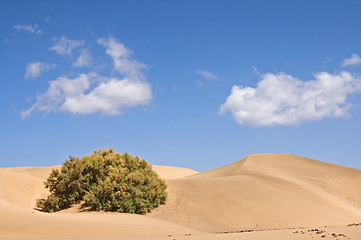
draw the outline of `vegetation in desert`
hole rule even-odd
[[[112,149],[95,150],[91,155],[87,155],[81,158],[71,157],[64,162],[60,169],[53,169],[48,179],[44,182],[45,186],[50,191],[50,195],[45,199],[37,199],[37,206],[41,211],[48,212],[54,212],[59,211],[80,203],[90,210],[99,211],[101,210],[106,211],[128,213],[144,214],[164,203],[167,196],[165,181],[157,175],[146,161],[132,156],[127,153],[121,154],[116,152]]]

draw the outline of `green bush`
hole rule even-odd
[[[133,157],[126,153],[122,154],[118,153],[114,153],[113,149],[103,149],[103,151],[94,151],[91,155],[80,158],[71,157],[63,163],[60,170],[54,168],[48,178],[44,183],[51,193],[46,199],[38,199],[37,205],[40,210],[46,212],[54,212],[71,207],[72,205],[82,203],[84,207],[88,207],[91,210],[115,211],[119,212],[130,213],[144,214],[164,203],[167,196],[165,181],[159,177],[145,160],[141,160],[137,157]]]

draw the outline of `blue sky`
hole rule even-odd
[[[1,122],[0,167],[31,166],[47,166],[61,164],[69,155],[81,157],[103,147],[113,147],[117,151],[138,155],[153,164],[188,167],[200,171],[211,169],[239,160],[249,154],[269,152],[294,154],[361,169],[361,80],[360,76],[361,66],[361,1],[341,1],[0,1],[0,49],[1,91],[0,98]]]

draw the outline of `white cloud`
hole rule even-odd
[[[359,65],[361,62],[361,58],[356,54],[352,54],[351,58],[348,58],[343,61],[342,66],[346,67],[345,66]]]
[[[99,112],[105,115],[117,115],[122,113],[122,109],[141,105],[145,105],[151,100],[152,96],[150,85],[146,82],[134,81],[125,78],[125,79],[120,80],[116,78],[110,78],[105,82],[101,83],[88,94],[81,94],[74,97],[68,97],[59,109],[63,111],[79,114],[89,114]]]
[[[152,100],[152,93],[150,85],[140,71],[145,65],[130,58],[133,52],[112,38],[99,40],[100,44],[107,46],[106,53],[113,58],[115,69],[124,75],[122,78],[114,77],[103,77],[93,72],[86,74],[81,74],[75,78],[61,77],[49,82],[49,87],[45,93],[37,95],[37,101],[28,109],[21,113],[23,120],[35,110],[47,112],[58,111],[76,114],[87,114],[100,113],[106,115],[116,115],[121,114],[124,109],[141,105],[146,105]]]
[[[49,88],[45,93],[37,95],[37,100],[36,105],[38,110],[48,112],[53,111],[57,111],[64,101],[69,98],[73,98],[82,95],[87,90],[91,87],[91,83],[95,80],[97,76],[95,73],[92,72],[88,74],[80,74],[78,77],[74,78],[63,77],[59,77],[55,80],[49,82]]]
[[[37,103],[36,103],[28,109],[23,111],[21,111],[21,118],[24,120],[28,117],[33,110],[37,107]]]
[[[217,75],[214,74],[210,72],[205,70],[197,69],[196,73],[198,74],[207,80],[218,80],[218,79]]]
[[[140,70],[146,68],[145,64],[137,62],[137,61],[131,58],[133,51],[125,47],[124,44],[120,43],[115,39],[111,36],[108,38],[103,38],[98,40],[98,43],[106,47],[106,52],[113,60],[114,65],[114,69],[123,75],[130,78],[140,79],[144,78]]]
[[[43,33],[42,32],[42,30],[38,29],[38,24],[34,24],[36,25],[15,25],[12,27],[18,30],[23,30],[27,31],[32,34],[36,33],[37,34]]]
[[[80,74],[77,78],[60,77],[55,80],[49,82],[49,87],[46,92],[37,96],[37,102],[31,107],[21,113],[24,119],[34,110],[47,112],[58,111],[69,112],[75,114],[84,114],[101,113],[105,115],[116,115],[121,114],[123,109],[140,105],[147,105],[152,98],[152,92],[149,83],[140,81],[134,81],[127,78],[122,79],[102,77],[93,72],[86,74]]]
[[[88,50],[84,49],[83,49],[77,59],[73,64],[73,66],[78,67],[90,67],[92,64],[92,59]]]
[[[50,50],[56,51],[58,54],[64,57],[67,56],[72,56],[73,52],[72,54],[73,49],[84,45],[84,40],[72,40],[63,36],[59,39],[56,38],[54,39],[55,45],[50,48]]]
[[[346,117],[350,114],[348,112],[352,105],[347,101],[347,97],[351,94],[361,92],[361,79],[347,72],[342,72],[338,74],[332,74],[325,72],[320,72],[315,75],[315,80],[304,82],[282,72],[278,74],[267,73],[261,76],[262,78],[256,88],[237,86],[233,86],[231,92],[226,101],[220,108],[219,113],[223,114],[228,111],[231,111],[235,119],[239,124],[259,126],[288,125],[296,125],[302,122],[320,120],[326,117]]]
[[[42,62],[32,62],[28,64],[27,63],[26,70],[25,79],[31,78],[35,78],[54,67],[56,66],[53,64],[49,64]]]

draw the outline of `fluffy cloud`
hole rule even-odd
[[[361,79],[347,72],[342,72],[338,74],[332,74],[325,72],[320,72],[315,75],[315,80],[304,82],[282,72],[278,74],[267,73],[261,76],[262,78],[256,88],[237,86],[233,86],[231,93],[224,104],[220,108],[219,113],[223,114],[228,111],[231,111],[235,119],[239,124],[259,126],[288,125],[296,125],[303,122],[319,120],[325,117],[347,117],[351,104],[347,101],[347,97],[353,93],[361,92]]]
[[[351,58],[348,58],[344,60],[342,64],[345,67],[346,66],[359,65],[361,62],[361,58],[356,54],[352,54]]]
[[[31,78],[35,78],[39,76],[50,69],[54,67],[55,67],[55,65],[51,65],[43,62],[32,62],[28,64],[27,63],[26,70],[25,79]]]
[[[116,78],[110,78],[100,84],[87,94],[80,94],[73,97],[67,97],[59,109],[63,111],[79,114],[89,114],[99,112],[105,115],[117,115],[122,113],[122,109],[141,105],[145,105],[151,100],[152,96],[150,85],[145,82],[133,81],[125,78],[125,79],[120,80]]]
[[[98,43],[106,47],[106,52],[113,60],[114,65],[114,69],[121,74],[130,78],[139,79],[144,78],[140,70],[146,68],[146,64],[140,63],[130,57],[133,53],[133,51],[125,47],[124,44],[118,42],[117,40],[110,36],[109,38],[103,38],[98,40]]]
[[[152,98],[152,93],[150,85],[146,82],[139,81],[135,81],[125,78],[123,79],[102,77],[93,72],[86,74],[80,74],[77,78],[60,77],[55,80],[49,82],[49,87],[46,92],[37,96],[37,102],[31,107],[20,114],[25,118],[35,109],[46,112],[57,111],[61,111],[76,114],[90,114],[99,112],[105,115],[114,115],[121,114],[123,109],[140,105],[147,105]]]
[[[37,34],[43,33],[42,32],[42,30],[38,29],[38,24],[34,24],[36,25],[15,25],[12,27],[18,30],[23,30],[27,31],[32,34],[36,33]]]
[[[67,56],[72,56],[73,54],[72,52],[74,48],[76,48],[84,45],[84,41],[82,40],[72,40],[63,36],[59,39],[54,39],[55,45],[54,45],[49,49],[56,52],[60,55],[64,57]]]
[[[81,53],[77,59],[73,64],[73,66],[78,67],[90,67],[92,64],[92,59],[88,50],[84,49],[81,52]]]
[[[216,80],[219,78],[216,75],[208,71],[199,69],[195,72],[204,78],[208,80]]]
[[[148,104],[152,98],[151,86],[140,71],[145,65],[131,58],[132,52],[123,45],[112,38],[98,40],[100,44],[106,46],[106,53],[112,57],[115,69],[121,73],[122,78],[114,77],[103,77],[94,72],[86,74],[81,74],[73,78],[63,76],[49,82],[49,87],[45,93],[37,95],[37,101],[28,109],[21,113],[23,120],[35,110],[47,112],[57,111],[66,112],[74,114],[85,114],[100,113],[106,115],[116,115],[121,114],[124,109],[131,107]]]

